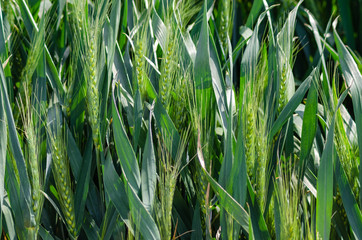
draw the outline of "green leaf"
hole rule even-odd
[[[210,59],[209,42],[209,38],[207,18],[207,1],[204,1],[203,15],[202,20],[202,24],[199,39],[197,46],[197,50],[194,67],[194,77],[196,93],[196,105],[199,112],[200,110],[201,118],[205,119],[210,108],[211,102],[212,78],[209,59]]]
[[[127,26],[128,8],[128,0],[124,0],[122,6],[122,16],[120,26],[121,30],[120,28],[121,35],[120,33],[118,40],[119,48],[122,49],[126,43],[126,38],[125,34],[127,31]]]
[[[255,0],[257,1],[253,1],[253,4],[248,16],[246,24],[247,27],[252,28],[254,22],[257,17],[262,9],[263,5],[263,1],[261,0]]]
[[[59,99],[60,102],[63,103],[65,94],[64,88],[59,77],[59,75],[53,60],[46,46],[44,45],[45,50],[46,62],[47,63],[46,68],[46,72],[51,86],[53,90],[57,95]],[[24,24],[29,36],[32,36],[33,31],[34,31],[38,32],[39,30],[35,21],[29,9],[25,0],[19,0],[17,2],[20,9]]]
[[[316,217],[316,226],[317,238],[329,239],[330,233],[332,211],[333,199],[333,167],[334,161],[336,154],[333,141],[334,137],[335,120],[337,111],[339,107],[342,103],[347,95],[348,89],[343,92],[340,98],[330,125],[329,128],[325,145],[320,161],[320,164],[318,172],[317,189]]]
[[[135,191],[129,183],[129,181],[125,181],[127,182],[127,193],[129,201],[133,222],[141,233],[144,239],[156,239],[154,240],[161,239],[160,234],[158,230],[157,226],[150,214],[146,209],[139,198],[138,197]]]
[[[313,81],[309,91],[305,108],[303,115],[302,132],[301,139],[300,162],[301,172],[300,177],[303,178],[306,161],[310,153],[316,133],[317,127],[317,116],[318,98],[318,94],[317,89]]]
[[[78,232],[79,232],[82,222],[83,222],[85,206],[89,188],[89,184],[91,176],[92,151],[92,140],[90,137],[87,142],[85,153],[84,157],[83,158],[81,167],[81,171],[77,180],[77,182],[75,194],[75,198],[74,202],[75,202],[76,225],[78,229],[77,233]]]
[[[140,189],[141,180],[138,162],[123,125],[121,121],[121,116],[118,111],[116,107],[116,99],[114,93],[114,86],[113,88],[112,110],[113,122],[114,140],[117,153],[119,159],[123,170],[132,187],[134,188],[137,193]]]
[[[67,154],[69,158],[69,161],[72,172],[76,180],[78,181],[80,175],[83,170],[81,167],[83,157],[82,156],[80,151],[70,130],[66,124],[65,136],[67,148]],[[55,117],[54,120],[56,120]]]
[[[249,229],[249,215],[244,209],[227,191],[218,184],[206,170],[205,167],[205,163],[204,158],[202,153],[200,139],[198,141],[197,151],[197,155],[201,166],[206,177],[212,188],[218,196],[221,205],[232,218],[241,226],[244,231],[248,233]]]
[[[104,172],[103,179],[106,192],[120,215],[122,219],[127,225],[129,228],[129,220],[128,220],[130,208],[129,207],[129,203],[125,188],[123,183],[121,179],[118,175],[116,171],[112,162],[112,160],[109,154],[108,155],[105,161],[104,168]]]
[[[241,71],[240,76],[240,80],[242,85],[245,86],[247,81],[251,81],[251,86],[253,86],[256,75],[257,65],[260,46],[259,39],[259,26],[263,20],[265,16],[267,11],[261,14],[258,18],[257,24],[256,25],[250,38],[242,58],[241,63],[240,69]]]
[[[156,38],[158,41],[160,45],[162,50],[165,52],[166,47],[167,35],[167,30],[165,25],[162,20],[159,16],[154,8],[153,7],[152,26],[153,30]]]
[[[20,197],[19,201],[20,201],[19,205],[20,209],[13,209],[17,211],[21,211],[23,216],[24,226],[28,227],[32,225],[34,220],[31,211],[31,189],[27,171],[26,164],[21,148],[18,137],[14,120],[6,88],[5,78],[2,66],[0,63],[0,95],[2,96],[3,106],[5,111],[7,122],[9,138],[9,142],[10,148],[12,155],[15,160],[17,170],[19,174],[20,185],[17,191],[20,191],[18,197]],[[8,172],[14,171],[13,166]],[[9,199],[14,199],[13,197]]]
[[[176,159],[177,153],[177,152],[180,140],[180,136],[174,124],[164,108],[162,103],[160,99],[157,99],[155,103],[154,110],[154,115],[158,129],[163,131],[165,131],[161,133],[165,135],[165,139],[172,139],[172,145],[170,151],[172,151],[172,157]]]
[[[140,91],[137,88],[134,98],[134,102],[133,115],[134,119],[133,140],[133,147],[134,151],[137,151],[138,141],[139,143],[139,137],[141,130],[142,121],[143,113],[143,108],[142,104]]]
[[[156,161],[154,150],[152,137],[151,116],[150,117],[149,124],[149,128],[144,149],[142,163],[141,178],[142,182],[141,186],[142,194],[142,200],[148,212],[152,212],[154,200],[157,181]]]
[[[329,92],[330,94],[332,90],[331,89],[329,81],[329,76],[327,67],[323,51],[324,51],[323,47],[322,46],[322,39],[320,35],[317,27],[317,23],[313,15],[308,11],[306,11],[308,15],[310,24],[311,24],[312,30],[313,30],[314,38],[316,42],[321,59],[323,74],[323,78],[322,83],[323,89],[327,98],[327,101],[329,101]]]
[[[277,68],[278,66],[279,77],[285,72],[286,96],[287,100],[291,100],[290,99],[294,93],[295,89],[295,83],[292,68],[292,60],[293,44],[293,40],[295,28],[295,23],[298,9],[302,1],[300,1],[296,6],[289,14],[281,30],[277,36],[277,59],[278,63]],[[280,77],[279,83],[281,79]]]
[[[357,239],[362,239],[362,215],[354,196],[350,186],[345,172],[342,166],[338,157],[337,158],[335,162],[335,175],[339,188],[344,208],[346,212],[349,223]]]
[[[1,61],[5,61],[7,58],[8,57],[6,44],[5,39],[5,32],[3,19],[3,15],[1,12],[0,17],[0,59]],[[2,2],[0,2],[0,9],[2,9]]]
[[[114,230],[115,225],[116,225],[119,214],[115,208],[113,203],[111,202],[110,202],[107,207],[106,212],[103,219],[101,227],[101,234],[100,239],[106,240],[110,239]]]
[[[38,233],[40,237],[44,240],[54,240],[54,239],[51,235],[44,227],[40,225],[39,228]]]
[[[233,181],[233,179],[231,179],[232,175],[231,175],[234,163],[233,148],[232,149],[233,144],[232,123],[232,117],[229,117],[227,123],[227,129],[224,141],[224,156],[223,161],[221,165],[220,173],[218,182],[220,186],[227,190],[231,195],[232,193],[232,184],[229,183]]]
[[[117,46],[115,50],[114,63],[115,69],[117,69],[113,73],[117,83],[118,81],[121,85],[128,93],[129,94],[133,96],[132,92],[131,81],[130,83],[131,76],[129,76],[127,71],[123,56],[122,55],[119,47],[117,43]]]
[[[220,63],[215,44],[211,36],[210,36],[209,40],[210,44],[210,53],[209,64],[211,73],[212,83],[213,88],[215,97],[222,123],[224,130],[228,129],[227,128],[228,117],[229,115],[227,99],[226,92],[225,82],[224,82],[221,68]]]
[[[9,236],[10,239],[13,240],[17,239],[16,236],[16,231],[14,223],[14,220],[12,215],[11,208],[9,205],[8,199],[6,199],[3,204],[1,208],[2,214],[4,219],[6,223],[7,232]],[[5,226],[4,222],[2,226],[4,227]]]
[[[334,36],[338,52],[340,64],[341,64],[342,72],[347,84],[350,88],[354,113],[355,117],[355,121],[357,129],[358,143],[359,149],[362,149],[362,76],[359,70],[355,61],[342,42],[336,30],[337,21],[333,22]],[[360,184],[362,181],[362,166],[360,162],[359,169],[359,178]],[[360,194],[359,202],[362,207],[362,194]],[[362,151],[359,151],[359,156],[362,160]],[[360,192],[362,192],[362,183],[360,186]]]
[[[9,158],[6,163],[7,175],[7,181],[6,179],[8,193],[9,197],[9,200],[14,218],[16,233],[20,239],[26,239],[31,236],[32,236],[31,231],[35,226],[35,216],[30,211],[29,202],[27,202],[23,192],[21,184],[18,183],[18,181],[13,164]]]
[[[3,101],[3,95],[1,95],[0,98],[0,150],[0,232],[2,232],[2,208],[5,195],[5,185],[4,187],[5,179],[5,170],[6,160],[7,140],[7,128],[6,119]]]
[[[269,141],[271,141],[276,134],[280,131],[282,127],[290,117],[291,117],[295,110],[301,102],[306,92],[310,86],[311,82],[316,71],[316,69],[314,69],[308,77],[303,82],[299,87],[282,111],[275,122],[273,124],[269,133]]]
[[[234,149],[235,153],[233,165],[231,172],[231,177],[232,181],[229,182],[229,185],[227,189],[229,189],[231,184],[233,188],[233,196],[238,203],[242,206],[244,206],[246,200],[247,192],[247,170],[246,164],[245,149],[243,139],[243,132],[242,127],[239,127],[238,132],[238,137],[235,150]]]
[[[86,212],[84,221],[83,225],[83,229],[87,237],[87,239],[92,240],[96,240],[100,239],[99,236],[99,229],[97,225],[94,220],[90,217],[90,215]]]
[[[197,202],[195,208],[193,217],[192,222],[192,229],[193,231],[191,235],[191,240],[198,240],[203,238],[202,227],[201,225],[200,210],[199,202]]]
[[[248,191],[247,198],[248,196],[247,202],[249,206],[250,210],[250,216],[253,232],[252,230],[255,239],[271,239],[265,221],[264,217],[259,207],[256,197],[256,195],[251,185],[249,178],[247,179],[248,183]]]

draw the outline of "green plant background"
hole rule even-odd
[[[360,162],[362,138],[362,0],[300,1],[174,0],[0,0],[0,239],[313,239],[362,239],[362,171]]]

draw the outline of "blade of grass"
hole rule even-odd
[[[152,27],[154,31],[155,36],[159,43],[162,50],[165,51],[166,47],[167,34],[167,30],[165,25],[162,20],[159,16],[154,8],[151,10],[153,11],[152,22]]]
[[[177,155],[177,152],[180,140],[180,136],[175,126],[167,112],[163,106],[162,102],[161,104],[161,99],[157,99],[155,103],[154,110],[154,115],[158,129],[161,130],[161,128],[164,132],[162,133],[165,134],[165,139],[171,139],[172,142],[171,149],[168,150],[172,152],[172,156],[174,159]]]
[[[12,215],[11,208],[9,205],[8,199],[5,199],[1,209],[3,217],[6,223],[7,232],[9,236],[9,239],[14,240],[12,239],[16,239],[16,231],[14,223],[14,220]],[[5,225],[6,224],[2,225],[4,227]]]
[[[42,226],[41,227],[40,225],[39,230],[38,232],[40,237],[44,240],[54,240],[54,239],[50,233]]]
[[[152,239],[156,240],[161,239],[160,234],[159,232],[156,224],[149,212],[148,212],[143,204],[130,184],[126,179],[127,185],[127,193],[129,200],[130,207],[134,223],[138,229],[141,233],[144,239]]]
[[[156,176],[157,176],[156,167],[156,161],[153,144],[152,135],[151,115],[150,113],[149,127],[145,144],[143,155],[142,164],[141,177],[142,185],[141,183],[142,197],[142,201],[146,208],[150,213],[152,212],[154,200],[157,181]]]
[[[270,142],[274,137],[279,131],[286,122],[292,115],[294,111],[298,106],[301,102],[306,92],[309,88],[312,80],[316,71],[316,69],[314,69],[308,77],[303,82],[299,87],[282,111],[275,122],[273,124],[270,131],[268,136]]]
[[[358,145],[361,150],[362,148],[362,76],[353,58],[344,45],[339,36],[336,30],[337,18],[333,24],[334,36],[338,52],[340,65],[341,63],[342,72],[347,84],[350,88],[354,113],[355,117],[355,121],[357,129]],[[360,184],[362,181],[362,165],[360,162],[359,169],[359,178]],[[362,194],[360,194],[359,201],[360,206],[362,206]],[[360,150],[359,154],[360,159],[362,159],[362,151]],[[360,192],[362,192],[362,183],[360,186]]]
[[[338,157],[337,158],[335,162],[335,175],[339,188],[341,195],[344,208],[346,212],[349,223],[357,239],[362,239],[362,215],[354,196],[350,186],[345,172],[342,166]]]
[[[248,186],[247,202],[250,210],[250,216],[253,232],[254,238],[257,239],[271,239],[265,221],[264,217],[258,205],[256,195],[251,185],[249,178],[247,178]]]
[[[85,153],[83,158],[81,167],[82,171],[81,171],[77,180],[77,182],[75,194],[74,198],[76,219],[77,232],[79,232],[83,221],[86,201],[88,193],[90,180],[91,176],[92,152],[92,142],[90,137],[87,142],[86,147]]]
[[[6,160],[7,140],[7,128],[6,123],[5,112],[3,102],[3,98],[4,97],[0,96],[0,133],[1,131],[0,140],[0,232],[2,232],[2,208],[5,195],[5,185],[4,187],[5,179],[5,170]]]
[[[263,5],[263,1],[261,0],[255,0],[257,1],[253,1],[253,4],[248,16],[247,20],[245,25],[251,29],[254,23],[257,18],[257,17],[262,9]]]
[[[28,225],[32,222],[31,218],[32,218],[30,210],[31,208],[30,203],[31,205],[31,192],[30,194],[31,189],[26,167],[26,163],[23,154],[18,137],[14,120],[6,88],[5,78],[2,66],[0,63],[0,92],[3,99],[3,104],[6,115],[8,129],[10,150],[16,162],[17,170],[19,174],[20,186],[20,195],[22,203],[21,205],[22,211],[26,211],[24,216],[24,220]]]
[[[208,30],[207,13],[207,1],[204,1],[201,29],[198,42],[194,68],[194,77],[196,93],[196,103],[199,110],[201,109],[201,118],[205,119],[207,115],[207,111],[209,111],[211,102],[212,78],[209,59],[210,59],[209,36]]]
[[[328,131],[327,138],[320,162],[318,173],[317,188],[316,218],[316,230],[317,238],[329,239],[330,233],[332,211],[333,199],[333,165],[335,160],[336,154],[333,141],[334,137],[334,133],[335,121],[337,110],[344,100],[347,95],[348,89],[344,91],[339,100]]]
[[[200,206],[198,201],[196,204],[194,213],[192,221],[192,228],[193,232],[191,234],[191,240],[198,240],[203,238],[202,228],[201,224],[200,211]]]
[[[105,161],[104,168],[103,182],[104,182],[106,192],[120,215],[122,219],[127,225],[131,232],[133,232],[133,229],[129,222],[129,213],[130,209],[129,207],[129,203],[124,185],[121,179],[118,175],[115,169],[111,158],[109,153]]]
[[[209,37],[210,51],[210,56],[209,63],[211,74],[212,80],[212,84],[216,101],[224,130],[226,132],[229,113],[226,94],[226,89],[224,80],[222,73],[220,62],[217,53],[215,44],[211,36]]]
[[[100,232],[100,239],[106,240],[110,239],[114,230],[115,225],[119,215],[117,211],[112,202],[109,202],[103,219]]]
[[[317,127],[317,119],[316,114],[317,116],[318,94],[317,89],[314,82],[312,82],[311,86],[308,93],[307,100],[305,108],[303,115],[302,132],[301,139],[300,162],[299,166],[301,170],[299,177],[303,180],[306,164],[306,160],[307,160],[311,150],[316,133]]]
[[[121,121],[121,116],[117,108],[116,99],[114,93],[115,89],[113,85],[113,91],[112,108],[113,124],[114,138],[116,150],[123,170],[132,187],[134,188],[136,192],[139,192],[140,188],[141,179],[140,174],[138,163],[134,152],[127,135],[124,127]]]
[[[63,103],[65,94],[64,88],[59,77],[59,75],[56,67],[48,49],[44,44],[45,49],[46,61],[47,65],[46,68],[46,72],[52,88],[54,92],[56,92],[58,97],[59,97],[60,102]],[[32,32],[35,31],[39,32],[39,30],[35,21],[28,7],[26,2],[23,0],[19,0],[18,2],[18,6],[19,6],[25,27],[29,35],[32,36]]]
[[[200,138],[198,141],[197,154],[200,164],[205,175],[212,188],[218,196],[220,201],[221,206],[225,209],[242,228],[247,234],[249,230],[249,215],[244,209],[227,191],[218,184],[206,170],[205,167],[205,163],[202,151],[200,140]]]

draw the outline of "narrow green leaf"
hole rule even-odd
[[[87,239],[92,240],[96,240],[100,239],[99,236],[99,229],[97,225],[94,220],[90,217],[90,215],[86,213],[83,225],[83,229],[87,237]]]
[[[104,172],[103,179],[106,192],[112,202],[119,213],[122,220],[126,223],[128,222],[129,212],[129,210],[130,212],[128,199],[124,185],[117,173],[112,162],[112,160],[109,154],[105,161],[104,168]]]
[[[76,224],[78,229],[78,233],[83,222],[85,206],[89,188],[89,184],[91,176],[92,151],[92,140],[90,137],[87,142],[85,153],[84,157],[83,158],[81,167],[82,171],[80,172],[79,177],[77,180],[77,182],[75,194],[75,204]]]
[[[312,147],[316,132],[317,128],[317,116],[318,98],[318,94],[317,89],[313,81],[308,94],[308,95],[305,109],[303,115],[302,132],[301,139],[300,162],[300,166],[302,170],[300,176],[303,179],[306,160],[310,153]]]
[[[334,159],[336,158],[336,154],[333,141],[334,137],[335,120],[336,116],[337,110],[344,100],[348,93],[348,89],[343,92],[340,98],[337,106],[328,131],[327,138],[320,162],[318,173],[317,188],[316,218],[316,230],[317,238],[329,239],[330,233],[332,211],[333,201],[333,169]]]
[[[125,181],[127,182],[127,193],[129,201],[133,222],[141,233],[144,239],[156,239],[154,240],[161,239],[160,234],[158,230],[157,226],[149,212],[148,212],[143,204],[132,187],[129,183],[129,181]]]
[[[128,8],[128,0],[124,0],[122,3],[122,16],[120,26],[121,30],[120,28],[121,35],[120,33],[118,40],[119,48],[122,49],[126,43],[126,38],[125,33],[127,33],[127,26]]]
[[[263,4],[262,0],[255,0],[257,1],[253,1],[253,4],[247,19],[246,26],[250,28],[252,28],[254,22],[257,17],[262,9],[263,5]]]
[[[324,51],[323,47],[322,46],[322,39],[320,35],[317,27],[317,23],[313,15],[308,11],[306,11],[308,15],[311,26],[313,31],[314,37],[314,39],[316,42],[321,59],[323,74],[323,78],[322,83],[323,89],[327,98],[329,97],[329,92],[330,94],[332,90],[331,89],[329,81],[329,76],[327,67],[323,51]],[[329,101],[329,99],[326,100]]]
[[[111,202],[110,202],[107,207],[102,223],[101,228],[101,234],[100,239],[106,240],[110,239],[114,230],[115,225],[116,225],[119,214],[115,208],[113,203]]]
[[[153,144],[152,135],[152,131],[151,118],[150,116],[149,124],[149,128],[144,149],[142,163],[141,178],[142,182],[141,186],[142,194],[142,200],[148,212],[152,212],[153,206],[156,187],[157,181],[156,174],[157,176],[156,167],[156,161]]]
[[[152,26],[153,30],[156,38],[158,41],[160,45],[162,50],[165,51],[166,47],[167,33],[167,29],[161,18],[159,16],[154,8],[153,7]]]
[[[5,221],[4,225],[2,226],[4,227],[6,222],[6,224],[7,232],[9,236],[10,240],[16,240],[16,231],[14,223],[14,220],[12,215],[11,208],[9,205],[8,199],[5,199],[1,209],[3,217]]]
[[[132,76],[129,76],[126,67],[123,56],[122,55],[119,47],[117,43],[117,46],[115,50],[114,63],[115,68],[113,71],[114,77],[115,75],[116,82],[119,82],[121,85],[128,93],[129,94],[133,96],[132,91],[131,83],[130,80]]]
[[[40,237],[44,240],[54,240],[54,239],[51,235],[44,227],[40,225],[39,228],[38,233]]]
[[[310,86],[312,80],[316,71],[316,69],[314,69],[308,77],[303,82],[299,87],[285,107],[284,107],[282,111],[275,122],[273,124],[269,133],[269,141],[273,139],[273,138],[286,122],[289,118],[290,117],[291,117],[295,110],[301,102],[306,92]]]
[[[248,232],[249,216],[248,214],[240,204],[224,189],[213,179],[207,171],[204,171],[209,182],[211,186],[218,196],[220,200],[221,206],[229,213],[238,224],[242,227],[244,231]]]
[[[342,166],[338,157],[337,158],[335,162],[335,175],[339,188],[344,208],[346,212],[349,223],[357,239],[362,239],[362,215],[354,196],[350,186],[345,172]]]
[[[259,207],[256,197],[256,195],[251,185],[249,178],[247,179],[248,183],[248,192],[247,197],[248,197],[247,201],[250,209],[250,216],[253,232],[254,238],[257,239],[271,239],[265,221],[264,217]]]
[[[113,88],[112,111],[113,120],[113,124],[114,138],[117,154],[121,164],[123,170],[132,187],[134,188],[136,192],[139,192],[140,186],[141,181],[139,168],[137,159],[134,152],[127,135],[124,127],[121,121],[121,116],[118,111],[116,107],[116,99],[114,93],[114,86]]]
[[[222,73],[220,61],[217,52],[215,44],[211,36],[209,37],[210,49],[210,53],[209,64],[211,73],[212,83],[213,88],[216,101],[224,130],[228,129],[227,128],[227,125],[229,113],[226,93],[226,89],[224,79]]]
[[[3,15],[0,11],[1,15],[0,13],[0,60],[4,61],[6,60],[8,56],[7,55],[7,51],[5,39],[6,39],[5,34],[4,24],[3,19]],[[0,2],[0,9],[2,9],[2,2]]]
[[[202,119],[205,119],[210,108],[211,101],[212,79],[210,65],[209,61],[210,57],[209,44],[209,38],[207,18],[207,1],[204,1],[204,4],[201,29],[197,46],[197,51],[195,60],[194,71],[194,77],[196,92],[196,99],[197,109],[200,111]]]
[[[6,187],[8,191],[10,205],[14,218],[16,233],[20,239],[21,238],[26,239],[31,236],[31,229],[34,229],[35,225],[35,216],[31,214],[29,204],[26,200],[23,192],[22,187],[18,182],[17,176],[15,174],[15,170],[9,158],[6,163],[7,175],[7,179],[6,181],[7,185]]]
[[[5,170],[6,160],[7,140],[7,128],[6,119],[3,101],[3,95],[1,95],[0,98],[0,150],[0,232],[2,232],[2,207],[5,195],[5,185],[4,187],[5,179]]]
[[[47,47],[44,45],[45,49],[46,63],[47,63],[46,70],[47,75],[51,86],[53,90],[57,95],[59,99],[59,100],[62,104],[64,101],[64,93],[65,93],[63,85],[60,80],[58,72]],[[34,31],[38,32],[39,30],[37,25],[29,9],[25,0],[19,0],[17,2],[20,9],[24,24],[29,36],[32,36],[33,31]]]
[[[191,240],[198,240],[203,238],[202,227],[201,225],[200,210],[199,202],[197,202],[195,208],[193,217],[192,222],[192,229],[193,231],[191,235]]]
[[[137,88],[134,98],[134,102],[133,115],[134,119],[133,140],[133,147],[134,151],[136,151],[138,146],[139,138],[141,130],[142,121],[143,113],[143,108],[142,104],[140,91]]]
[[[218,184],[206,170],[205,168],[205,164],[204,157],[203,157],[201,144],[199,139],[198,141],[197,154],[200,164],[206,177],[212,188],[218,196],[221,205],[232,218],[241,226],[244,231],[248,233],[249,229],[248,224],[249,226],[249,215],[244,209],[227,191]]]
[[[177,154],[177,152],[180,140],[180,136],[174,124],[164,108],[162,103],[160,99],[157,99],[155,103],[154,110],[154,115],[158,129],[164,131],[162,134],[165,134],[165,139],[172,139],[172,145],[170,151],[172,151],[172,157],[175,158]]]
[[[65,135],[67,147],[67,154],[69,158],[69,161],[72,172],[76,180],[78,181],[80,175],[83,170],[81,167],[83,158],[73,136],[73,135],[67,125],[66,126]],[[55,117],[54,120],[56,120]]]
[[[232,194],[232,184],[229,183],[233,181],[234,180],[230,178],[233,177],[230,173],[232,173],[232,170],[234,166],[233,146],[233,142],[232,121],[232,116],[230,116],[229,118],[228,116],[227,126],[227,130],[225,136],[224,143],[225,141],[224,148],[224,157],[223,161],[221,165],[220,173],[218,182],[220,185],[222,187]]]
[[[355,117],[355,121],[357,129],[358,143],[359,149],[362,149],[362,88],[362,76],[358,68],[356,63],[353,58],[344,45],[339,36],[336,30],[337,19],[333,24],[334,36],[338,52],[339,57],[339,61],[341,65],[342,69],[342,73],[345,79],[347,84],[350,88],[354,113]],[[362,165],[360,162],[359,169],[359,179],[360,183],[362,182]],[[362,205],[362,194],[360,194],[359,201],[361,207]],[[359,156],[362,160],[362,151],[359,151]],[[362,192],[362,183],[360,186],[360,192]]]
[[[2,66],[0,63],[0,95],[2,96],[3,104],[6,116],[8,129],[10,150],[16,162],[17,170],[19,174],[20,186],[21,207],[24,212],[24,221],[27,224],[31,224],[32,220],[31,207],[31,197],[30,190],[31,192],[30,184],[27,171],[26,164],[21,148],[19,141],[13,116],[6,88],[5,78]]]

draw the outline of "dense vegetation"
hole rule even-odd
[[[272,1],[204,0],[0,0],[0,223],[1,239],[275,239],[362,239],[362,170],[360,166],[362,139],[362,44],[362,1]]]

